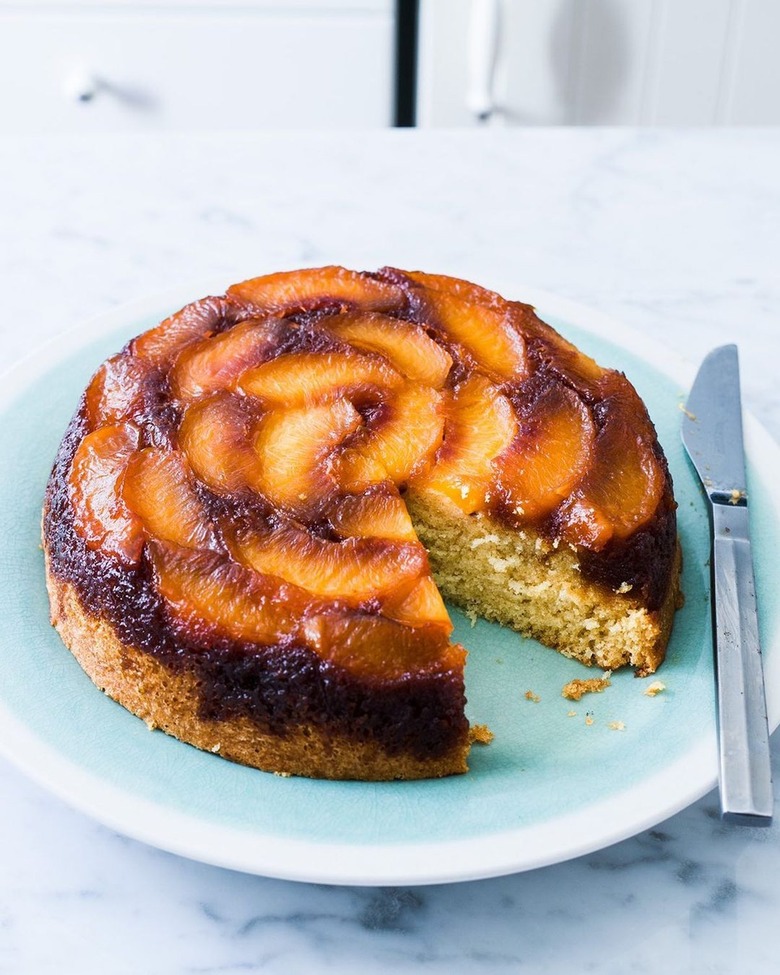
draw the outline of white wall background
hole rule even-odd
[[[780,0],[500,0],[500,37],[493,92],[501,110],[493,120],[497,124],[755,125],[780,124]],[[421,20],[418,124],[425,126],[457,126],[477,124],[465,105],[468,79],[466,59],[467,35],[472,0],[421,0]]]

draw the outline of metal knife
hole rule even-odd
[[[703,361],[686,404],[682,426],[682,441],[700,478],[709,502],[712,550],[711,559],[713,630],[717,690],[721,816],[726,822],[753,826],[771,825],[773,797],[767,716],[749,528],[747,490],[743,441],[738,354],[736,345],[726,345],[712,351]]]

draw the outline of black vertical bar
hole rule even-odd
[[[395,63],[395,109],[394,126],[399,127],[414,127],[416,123],[416,92],[418,40],[419,0],[396,0]]]

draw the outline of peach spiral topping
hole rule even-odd
[[[362,491],[372,484],[388,479],[397,484],[405,484],[432,456],[441,442],[444,426],[443,397],[439,392],[429,387],[410,382],[388,395],[382,410],[372,428],[363,430],[352,446],[345,450],[339,459],[337,467],[337,478],[347,491]]]
[[[289,511],[305,511],[317,506],[320,500],[336,492],[338,484],[330,470],[329,459],[334,450],[349,434],[354,433],[363,422],[361,416],[348,400],[341,399],[308,407],[296,407],[274,411],[263,418],[256,432],[253,445],[258,461],[258,471],[255,483],[256,489],[275,505]]]
[[[353,673],[399,676],[411,668],[440,667],[445,658],[457,667],[459,648],[446,649],[451,624],[402,494],[453,503],[465,516],[487,513],[516,527],[525,523],[593,553],[628,538],[652,518],[666,491],[666,471],[654,450],[654,433],[641,402],[622,376],[602,368],[535,318],[530,308],[449,277],[386,269],[375,276],[329,267],[259,277],[230,288],[226,296],[195,302],[138,338],[100,368],[87,389],[82,409],[85,432],[68,471],[68,495],[75,530],[91,549],[152,574],[173,624],[262,645],[294,640]]]

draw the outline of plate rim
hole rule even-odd
[[[223,825],[156,804],[117,786],[84,769],[36,735],[0,701],[0,753],[27,776],[80,811],[120,833],[166,851],[212,865],[277,879],[343,885],[419,885],[468,881],[505,875],[563,862],[609,846],[660,823],[710,792],[717,785],[717,760],[715,736],[705,734],[673,762],[625,790],[579,810],[515,829],[445,841],[358,844],[296,839]],[[0,410],[11,404],[35,379],[109,330],[131,327],[134,319],[153,317],[191,301],[194,293],[223,293],[224,283],[203,291],[204,280],[197,286],[179,285],[107,310],[51,338],[3,372]],[[544,315],[554,316],[639,358],[686,390],[695,372],[695,366],[678,352],[657,345],[613,316],[548,291],[503,283],[494,288],[503,294],[520,294]],[[747,452],[762,478],[780,475],[780,446],[750,411],[744,410]],[[780,700],[768,693],[770,729],[780,723]],[[658,802],[670,786],[676,785],[665,802]]]

